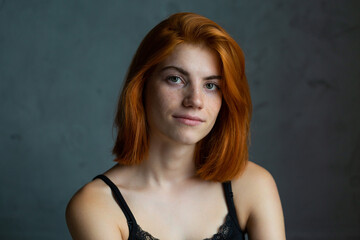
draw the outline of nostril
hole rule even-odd
[[[183,101],[184,106],[188,107],[201,108],[203,107],[203,97],[201,93],[195,91],[185,97]]]

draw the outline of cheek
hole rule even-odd
[[[222,104],[222,97],[219,97],[219,99],[217,101],[218,110],[217,111],[219,112],[221,108]]]
[[[222,97],[218,97],[218,98],[213,99],[213,101],[211,101],[211,112],[213,116],[214,114],[215,119],[220,111],[222,103]]]
[[[165,115],[169,113],[174,106],[173,107],[174,104],[177,100],[176,95],[171,92],[165,90],[167,89],[158,88],[156,89],[149,89],[149,91],[146,106],[147,104],[147,109],[156,117],[158,117],[165,114]]]

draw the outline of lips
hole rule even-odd
[[[204,122],[204,120],[200,118],[195,116],[185,115],[174,115],[173,117],[178,121],[186,125],[192,126],[196,126]]]

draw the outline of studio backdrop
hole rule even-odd
[[[253,104],[251,135],[250,160],[263,166],[271,172],[277,183],[284,211],[287,240],[360,240],[360,13],[360,1],[342,0],[305,1],[295,0],[217,0],[213,1],[135,0],[131,1],[111,0],[106,1],[86,0],[67,1],[45,0],[0,0],[0,232],[0,239],[9,240],[71,239],[65,223],[65,208],[72,195],[84,184],[113,165],[112,147],[114,142],[113,121],[117,100],[128,66],[137,47],[147,32],[161,20],[176,12],[196,12],[213,20],[225,28],[244,50],[246,61],[246,73],[250,85]]]

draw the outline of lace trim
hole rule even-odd
[[[206,240],[224,240],[229,239],[229,238],[232,234],[233,233],[234,225],[229,214],[228,213],[225,219],[225,222],[220,226],[219,231],[210,238],[203,239]]]
[[[135,239],[138,240],[159,240],[159,239],[154,237],[149,233],[145,231],[138,225],[136,225],[136,230]]]
[[[229,214],[227,214],[224,222],[219,228],[218,232],[215,234],[210,238],[203,239],[206,240],[224,240],[229,239],[229,238],[232,234],[235,226],[234,225]],[[136,230],[135,239],[138,240],[159,240],[159,239],[154,237],[149,233],[145,231],[138,225],[136,225]]]

